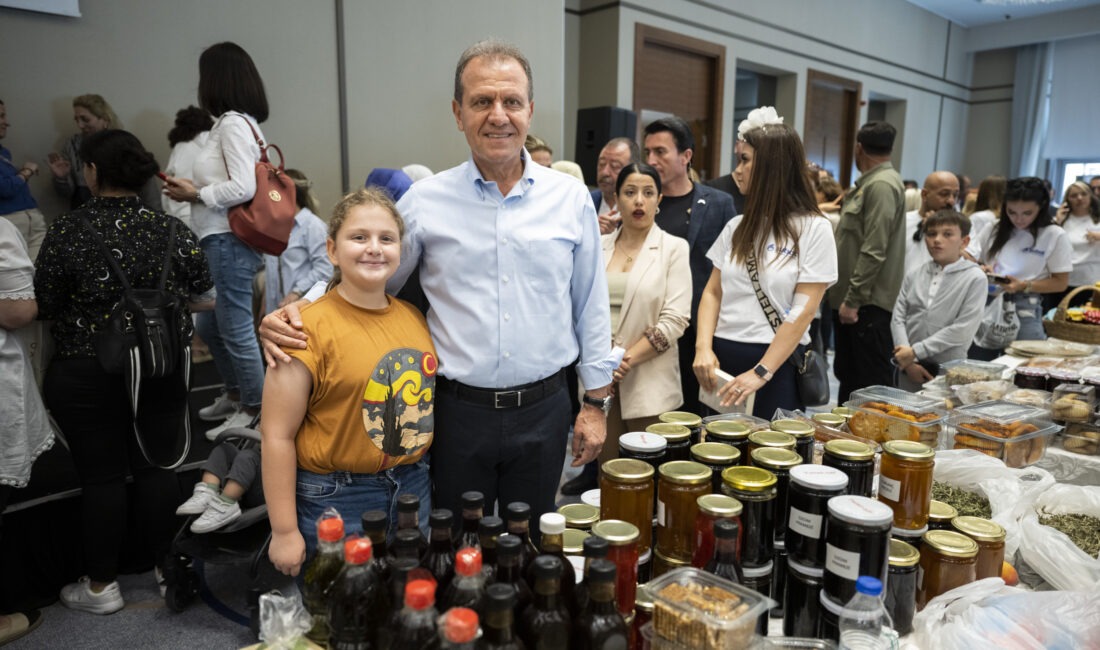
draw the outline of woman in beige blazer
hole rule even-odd
[[[600,461],[617,457],[617,439],[623,432],[642,430],[662,413],[682,405],[677,348],[678,340],[688,324],[691,304],[691,279],[688,243],[664,232],[653,223],[661,196],[660,178],[656,170],[648,165],[637,163],[623,169],[617,178],[616,193],[622,224],[618,231],[602,236],[602,245],[611,302],[613,344],[626,349],[622,364],[614,373],[616,397],[608,417],[607,435]]]

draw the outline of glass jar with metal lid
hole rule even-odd
[[[832,409],[831,412],[833,414],[839,415],[845,418],[845,420],[849,420],[852,416],[854,412],[850,407],[843,406],[839,406]]]
[[[747,444],[751,430],[749,426],[742,422],[730,420],[716,420],[705,424],[705,436],[707,442],[719,442],[732,446],[739,451],[740,464],[745,465],[749,464]]]
[[[680,424],[659,422],[646,427],[646,432],[660,435],[665,438],[667,444],[666,451],[666,462],[673,461],[686,461],[690,459],[691,432],[689,428]]]
[[[582,556],[584,540],[590,536],[589,532],[573,528],[567,528],[563,533],[563,543],[562,550],[564,555],[569,556]]]
[[[891,522],[894,515],[888,506],[873,499],[852,495],[841,495],[830,499],[827,504],[828,512],[826,523],[826,549],[824,583],[825,591],[834,603],[845,604],[854,596],[856,582],[859,576],[872,576],[884,582],[886,578]]]
[[[814,426],[810,422],[794,419],[780,419],[771,422],[771,429],[794,436],[796,440],[796,450],[806,463],[813,463],[815,432]]]
[[[741,551],[742,567],[761,567],[772,560],[775,520],[775,507],[777,478],[771,471],[757,467],[734,467],[725,470],[722,475],[723,481],[723,493],[740,501],[743,507],[741,516],[742,536],[742,546]]]
[[[689,429],[691,433],[691,440],[693,444],[701,442],[702,420],[701,416],[689,412],[681,411],[671,411],[660,414],[658,418],[661,423],[670,423],[683,425]]]
[[[822,567],[825,559],[825,520],[828,511],[827,504],[830,498],[844,494],[848,481],[847,475],[835,468],[821,465],[803,464],[791,468],[788,495],[789,506],[786,521],[785,542],[791,557],[805,566]]]
[[[829,427],[839,429],[848,420],[844,416],[834,413],[818,413],[811,416],[814,421]]]
[[[823,568],[813,567],[799,563],[792,554],[787,561],[787,577],[783,605],[783,636],[816,638],[818,630],[821,606],[819,600],[823,584]]]
[[[872,495],[874,472],[874,459],[875,451],[871,446],[859,441],[842,439],[838,439],[825,442],[822,460],[822,465],[835,468],[848,475],[848,483],[845,489],[846,494],[868,497]]]
[[[740,528],[741,522],[740,517],[743,507],[737,499],[723,494],[707,494],[697,498],[698,513],[696,517],[694,548],[691,565],[697,568],[703,568],[713,555],[715,546],[714,529],[714,523],[721,519],[732,521]]]
[[[647,584],[639,584],[636,591],[634,612],[633,631],[634,638],[639,642],[634,647],[641,647],[641,628],[652,619],[654,608],[654,602],[652,596],[647,587]]]
[[[593,524],[600,520],[600,509],[594,506],[582,503],[574,503],[561,506],[558,511],[565,519],[567,528],[577,529],[587,532],[590,530]]]
[[[658,496],[657,548],[667,557],[687,562],[691,561],[694,541],[694,527],[698,508],[697,497],[710,493],[711,479],[711,470],[704,465],[690,461],[670,461],[659,467]]]
[[[928,526],[930,530],[951,530],[951,520],[958,516],[958,512],[956,508],[944,502],[936,500],[931,500],[930,505]]]
[[[652,547],[652,519],[654,511],[654,470],[649,464],[642,460],[620,458],[605,462],[600,465],[600,518],[607,520],[622,520],[634,525],[640,530],[639,553],[644,554]]]
[[[916,605],[919,612],[933,598],[959,586],[975,581],[978,544],[966,535],[952,531],[936,530],[925,533],[923,538],[919,564]]]
[[[796,447],[797,441],[793,435],[773,430],[766,431],[758,431],[750,434],[748,440],[748,451],[750,458],[750,465],[752,464],[751,457],[753,451],[760,448],[773,448],[786,449],[794,451]]]
[[[929,526],[925,526],[918,529],[912,530],[902,529],[895,527],[891,527],[891,538],[904,542],[913,546],[919,551],[923,534],[929,530]]]
[[[735,448],[719,442],[704,442],[695,444],[691,448],[692,460],[708,467],[712,472],[712,480],[711,491],[715,493],[721,493],[721,472],[728,467],[738,465],[740,460],[740,452]]]
[[[1019,366],[1015,369],[1013,381],[1014,385],[1020,388],[1027,389],[1046,390],[1048,375],[1048,369],[1043,367]]]
[[[656,547],[653,552],[651,576],[651,580],[676,569],[682,568],[690,566],[690,562],[673,558],[666,556]]]
[[[918,563],[921,555],[914,546],[894,538],[890,542],[888,576],[884,588],[884,605],[894,623],[894,629],[902,636],[912,631],[912,621],[915,611]]]
[[[609,545],[607,559],[616,565],[616,599],[619,611],[625,616],[634,610],[639,560],[639,529],[632,524],[619,520],[604,520],[593,525],[592,534],[607,540]]]
[[[1005,541],[1006,531],[1001,525],[991,520],[972,516],[956,516],[951,522],[952,527],[957,531],[973,539],[977,544],[979,549],[977,557],[975,570],[977,581],[985,578],[1001,576],[1005,553]]]
[[[787,578],[786,578],[789,553],[783,540],[776,540],[774,544],[773,557],[774,570],[772,575],[771,588],[771,598],[778,604],[770,610],[770,618],[782,618],[784,614],[783,609]]]
[[[766,598],[771,597],[773,574],[773,563],[769,562],[761,567],[746,567],[742,569],[744,586],[757,592]],[[758,617],[755,631],[761,636],[766,636],[769,616],[769,611],[765,610]]]
[[[618,442],[618,454],[620,458],[631,458],[647,462],[655,469],[667,461],[667,447],[668,443],[665,437],[659,434],[644,432],[630,432],[620,435]]]
[[[789,476],[790,470],[794,467],[802,464],[805,460],[794,450],[779,448],[763,447],[757,449],[752,452],[754,466],[768,470],[777,477],[776,490],[774,529],[774,540],[784,540],[786,521],[788,514],[788,498]]]
[[[932,481],[935,453],[931,447],[922,443],[903,440],[892,440],[884,443],[877,497],[894,511],[894,526],[902,529],[915,530],[927,526],[931,499]]]

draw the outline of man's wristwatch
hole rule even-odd
[[[760,377],[765,381],[769,381],[773,377],[773,373],[765,366],[761,363],[762,364],[757,364],[753,370]]]
[[[601,398],[592,397],[586,394],[584,394],[582,398],[583,403],[593,406],[602,410],[606,416],[607,413],[608,415],[613,399],[611,395]]]

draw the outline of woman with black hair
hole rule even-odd
[[[173,177],[192,178],[195,160],[205,145],[214,121],[208,112],[196,106],[189,106],[176,112],[174,127],[168,132],[168,139],[172,150],[165,168],[165,174]],[[164,211],[178,218],[191,228],[191,202],[177,201],[164,194],[161,198]]]
[[[144,208],[137,193],[158,169],[155,159],[130,132],[108,129],[85,137],[79,152],[84,178],[93,197],[78,210],[60,217],[49,227],[37,262],[34,283],[41,320],[51,320],[56,352],[46,374],[44,391],[47,404],[65,436],[82,487],[80,539],[88,575],[62,589],[60,599],[66,607],[107,615],[125,606],[116,578],[128,516],[127,475],[133,475],[134,514],[139,518],[146,548],[153,550],[158,566],[163,560],[175,531],[174,509],[181,499],[175,473],[151,466],[139,449],[134,434],[134,417],[124,377],[103,371],[93,344],[93,333],[104,328],[123,291],[121,280],[110,265],[99,240],[108,247],[135,290],[157,288],[167,252],[170,256],[165,290],[196,303],[208,298],[212,283],[203,254],[192,231],[171,216]],[[174,445],[185,424],[187,387],[183,371],[163,378],[142,380],[138,414],[144,432],[155,431]],[[191,334],[191,316],[182,310],[177,324],[182,342]],[[170,224],[176,220],[176,237],[170,247]]]

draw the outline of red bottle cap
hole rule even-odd
[[[456,552],[455,559],[455,570],[456,574],[464,576],[473,576],[480,573],[482,568],[482,556],[480,550],[474,547],[467,547]]]
[[[318,540],[325,542],[337,542],[344,538],[344,524],[342,518],[330,517],[320,521],[317,528]]]
[[[443,625],[445,638],[452,643],[468,643],[473,641],[477,638],[479,627],[479,619],[475,610],[462,607],[456,607],[447,611]]]
[[[435,589],[435,584],[427,580],[414,580],[407,583],[405,589],[405,605],[416,610],[422,610],[432,606],[435,601],[434,595]]]
[[[369,538],[352,537],[346,540],[344,545],[345,559],[346,563],[357,565],[369,562],[372,558],[372,545]]]

